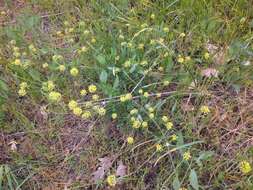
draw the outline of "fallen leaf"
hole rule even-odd
[[[122,177],[126,175],[126,169],[127,167],[122,163],[124,162],[120,161],[116,171],[116,176]]]
[[[212,68],[208,68],[201,71],[202,76],[209,77],[218,77],[218,71],[216,69]]]
[[[105,172],[105,170],[101,167],[99,167],[96,171],[92,173],[92,179],[93,181],[97,181],[104,178]]]
[[[99,180],[103,179],[107,171],[111,168],[112,164],[112,160],[114,160],[110,157],[104,157],[102,158],[97,159],[101,162],[100,163],[98,169],[94,172],[92,174],[92,180],[96,182]]]

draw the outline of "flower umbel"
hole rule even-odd
[[[109,185],[110,186],[114,187],[116,184],[116,176],[114,175],[109,175],[107,178],[107,182]]]
[[[248,173],[252,170],[251,166],[249,162],[244,160],[245,161],[241,161],[239,165],[240,169],[243,174],[247,174]]]

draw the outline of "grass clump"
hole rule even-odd
[[[146,0],[136,1],[125,0],[95,1],[62,0],[51,1],[4,1],[1,11],[0,48],[0,103],[1,107],[0,120],[1,139],[0,144],[0,189],[172,189],[176,190],[195,189],[253,189],[252,172],[252,116],[253,110],[251,105],[253,77],[252,63],[253,47],[252,41],[253,11],[250,1],[239,0],[211,1],[180,0],[170,1],[161,0],[157,1]]]

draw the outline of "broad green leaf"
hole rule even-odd
[[[190,173],[189,179],[190,183],[191,186],[196,190],[198,190],[199,189],[198,178],[196,173],[194,169],[192,169]]]

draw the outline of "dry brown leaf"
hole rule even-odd
[[[98,169],[94,172],[92,174],[92,180],[96,182],[97,181],[103,179],[107,171],[111,168],[112,164],[112,160],[114,160],[110,157],[104,157],[102,158],[97,159],[101,162],[100,163]]]
[[[212,68],[208,68],[201,71],[202,76],[209,77],[218,77],[218,71],[216,69]]]
[[[124,165],[122,161],[120,161],[116,171],[116,176],[122,177],[126,175],[126,171],[127,167]]]

